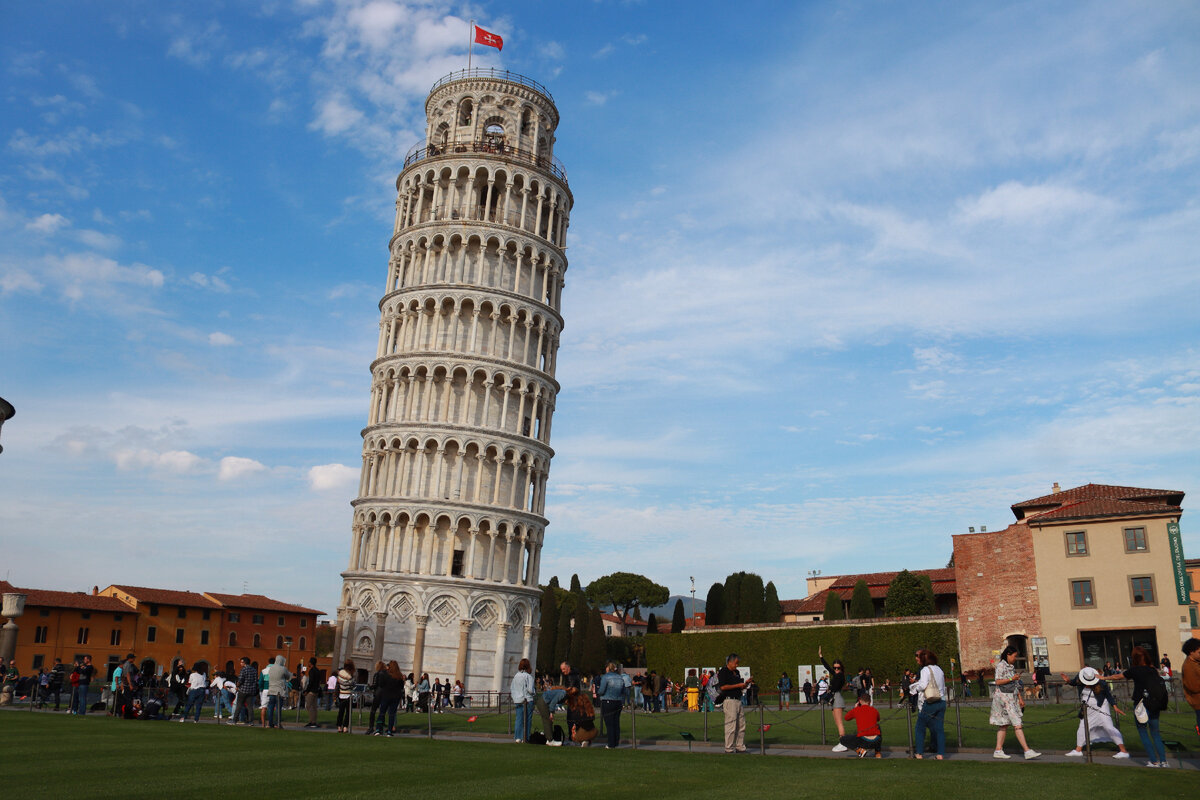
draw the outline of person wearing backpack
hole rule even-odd
[[[1124,678],[1133,681],[1132,700],[1135,704],[1135,720],[1140,739],[1149,758],[1147,766],[1165,768],[1169,766],[1166,760],[1165,747],[1159,729],[1159,713],[1167,707],[1167,695],[1165,686],[1145,648],[1134,646],[1130,660],[1131,666],[1122,673]],[[1138,711],[1136,706],[1140,701],[1145,713]]]

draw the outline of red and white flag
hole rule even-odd
[[[502,51],[503,44],[503,40],[501,36],[487,31],[475,25],[475,42],[484,45],[494,47]]]

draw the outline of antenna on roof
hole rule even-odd
[[[243,592],[241,593],[245,594],[247,593],[248,583],[248,582],[244,580],[243,583]]]

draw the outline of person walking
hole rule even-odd
[[[832,666],[824,660],[821,645],[818,649],[818,657],[828,673],[829,684],[828,691],[832,699],[832,714],[839,738],[839,743],[832,748],[832,752],[845,752],[848,748],[840,742],[840,738],[845,736],[844,715],[845,702],[842,692],[846,685],[845,668],[841,659],[835,659]]]
[[[1133,687],[1130,697],[1135,706],[1135,720],[1140,739],[1149,758],[1147,766],[1165,768],[1169,766],[1166,760],[1165,747],[1159,729],[1159,713],[1166,708],[1167,694],[1161,677],[1155,668],[1148,652],[1143,647],[1135,646],[1132,650],[1129,667],[1122,674],[1125,679],[1133,681]],[[1140,718],[1136,706],[1140,702],[1144,711],[1145,720]]]
[[[535,696],[534,681],[531,662],[528,658],[522,658],[510,684],[510,694],[514,707],[515,714],[514,733],[514,743],[525,743],[528,739],[533,715]]]
[[[783,672],[777,684],[779,694],[778,701],[778,710],[790,710],[790,694],[792,687],[792,681],[786,672]]]
[[[337,699],[338,712],[337,717],[337,733],[349,733],[350,719],[350,708],[355,682],[355,666],[353,660],[346,660],[336,675]]]
[[[303,687],[303,694],[304,702],[308,712],[308,721],[305,728],[318,728],[317,718],[321,696],[325,688],[325,678],[324,671],[318,668],[316,657],[311,657],[309,661],[309,667],[306,677],[306,682]]]
[[[1024,756],[1026,760],[1039,758],[1042,754],[1029,747],[1024,735],[1021,708],[1019,700],[1020,677],[1021,673],[1013,666],[1018,655],[1018,649],[1011,644],[1004,648],[996,665],[995,678],[996,691],[993,696],[989,721],[991,725],[998,727],[996,745],[993,757],[999,759],[1007,759],[1011,757],[1004,752],[1003,748],[1007,727],[1012,725],[1016,737],[1024,750]]]
[[[921,760],[923,755],[926,728],[930,729],[933,734],[936,748],[936,760],[943,760],[945,753],[945,743],[944,720],[946,708],[946,690],[943,670],[938,666],[936,654],[926,648],[917,651],[916,658],[920,671],[915,680],[909,688],[910,694],[923,701],[914,728],[915,758]]]
[[[1098,671],[1088,665],[1080,670],[1076,678],[1070,678],[1064,673],[1060,673],[1065,684],[1076,687],[1079,691],[1080,702],[1085,716],[1081,717],[1077,731],[1077,746],[1064,755],[1070,757],[1083,757],[1082,750],[1086,740],[1090,735],[1090,744],[1107,741],[1117,744],[1119,751],[1114,758],[1127,760],[1130,756],[1124,744],[1122,735],[1116,726],[1111,712],[1123,713],[1116,705],[1107,685],[1101,680]],[[1105,709],[1106,704],[1110,710]]]
[[[747,749],[744,743],[745,729],[745,714],[742,695],[750,680],[744,680],[738,670],[739,658],[738,654],[732,652],[727,658],[725,666],[719,670],[716,678],[720,694],[717,700],[721,705],[725,720],[724,731],[724,753],[746,753]]]
[[[390,737],[394,735],[396,713],[402,696],[404,684],[404,677],[400,670],[397,662],[393,659],[382,670],[378,671],[377,687],[375,691],[378,704],[378,716],[374,734],[378,736],[385,735]]]
[[[601,715],[607,738],[606,749],[615,749],[619,746],[620,738],[620,717],[625,695],[625,685],[621,676],[618,672],[618,665],[614,660],[606,663],[605,672],[600,681],[598,695],[601,705]]]

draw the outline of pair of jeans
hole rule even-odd
[[[268,724],[270,728],[282,727],[282,714],[286,701],[286,695],[272,694],[268,696],[267,713]]]
[[[844,746],[853,750],[861,749],[866,750],[872,750],[877,754],[881,752],[882,736],[866,737],[846,734],[840,737],[839,742]]]
[[[1151,762],[1156,763],[1166,763],[1165,747],[1159,729],[1159,717],[1155,715],[1150,717],[1146,724],[1137,723],[1137,730],[1143,746]]]
[[[543,722],[543,732],[548,740],[552,739],[553,729],[551,715],[556,708],[565,700],[566,691],[561,689],[553,689],[543,692],[537,699],[537,709]]]
[[[601,713],[607,737],[607,746],[611,748],[618,747],[620,739],[620,715],[622,707],[621,701],[611,700],[601,700]]]
[[[253,699],[257,693],[251,693],[237,692],[233,712],[233,722],[244,721],[248,724],[251,722],[251,710]]]
[[[86,715],[88,708],[88,695],[90,684],[80,684],[73,690],[73,694],[76,714]]]
[[[198,722],[207,694],[207,690],[202,688],[189,690],[188,695],[188,701],[182,717],[186,719],[194,707],[194,719]]]
[[[222,690],[218,690],[214,696],[215,707],[214,714],[219,717],[227,710],[232,716],[232,708],[226,692]]]
[[[924,749],[926,727],[931,729],[934,735],[937,756],[945,756],[945,740],[944,721],[947,704],[944,698],[936,701],[926,701],[918,715],[915,725],[914,736],[914,745],[919,755]]]
[[[529,700],[522,703],[517,704],[514,709],[515,714],[514,719],[514,740],[522,742],[526,742],[530,734],[534,708],[534,701]]]
[[[381,733],[386,732],[394,732],[395,728],[395,720],[400,701],[399,697],[393,698],[385,698],[379,701],[377,716],[376,730]]]

